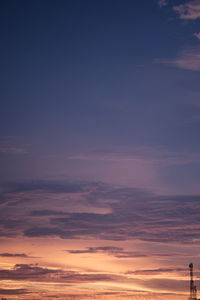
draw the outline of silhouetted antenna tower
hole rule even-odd
[[[197,288],[195,284],[194,283],[193,268],[193,263],[191,263],[189,264],[190,274],[190,295],[189,300],[200,300],[200,299],[197,299]]]

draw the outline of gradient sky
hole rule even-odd
[[[182,300],[188,298],[188,263],[193,262],[199,290],[200,201],[200,0],[29,0],[2,0],[0,4],[1,58],[0,162],[1,166],[0,181],[0,278],[1,282],[0,295],[10,300],[18,299],[35,300],[39,299],[80,300],[122,300],[131,299],[142,300],[165,299]]]

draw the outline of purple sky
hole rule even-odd
[[[84,281],[86,290],[93,281],[112,282],[110,300],[115,284],[119,289],[119,300],[125,299],[123,294],[130,284],[128,276],[135,280],[134,289],[145,292],[145,299],[152,299],[151,292],[170,294],[174,300],[174,290],[190,260],[198,262],[200,235],[199,221],[200,197],[200,41],[200,0],[105,0],[101,1],[87,0],[52,0],[20,1],[9,0],[1,2],[0,18],[1,38],[1,109],[0,148],[1,236],[3,244],[0,268],[0,279],[24,280],[20,274],[35,272],[34,278],[40,275],[62,278],[58,282],[63,283],[63,278],[75,283]],[[36,289],[29,290],[25,283],[19,287],[15,282],[13,291],[5,284],[3,294],[26,295]],[[73,259],[69,274],[56,251]],[[145,276],[157,273],[156,280],[176,280],[164,283],[151,280],[144,285]],[[102,258],[102,269],[93,269],[95,255]],[[78,297],[80,289],[72,284],[72,289],[68,296]],[[47,287],[38,288],[44,300]],[[50,247],[50,254],[45,257],[45,247]],[[102,294],[95,285],[96,293],[101,300]],[[176,277],[167,277],[170,272],[177,272]],[[177,285],[181,294],[185,290],[184,286]],[[93,272],[82,276],[78,264],[83,272]],[[55,275],[52,271],[54,267],[60,271]],[[57,251],[51,240],[58,243]],[[141,262],[142,270],[137,263],[136,257]],[[132,264],[129,270],[127,260]],[[86,291],[84,300],[88,297]]]

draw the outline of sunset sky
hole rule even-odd
[[[188,263],[194,262],[196,284],[200,291],[200,99],[200,0],[11,0],[1,0],[0,4],[1,58],[0,161],[1,168],[0,179],[0,296],[6,299],[41,300],[53,299],[64,300],[188,300],[189,284]]]

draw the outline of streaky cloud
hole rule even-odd
[[[31,257],[23,253],[0,253],[0,257],[19,257],[24,258],[28,258]]]
[[[200,71],[200,47],[195,47],[184,50],[183,53],[182,51],[178,57],[169,59],[156,59],[155,62],[158,63],[182,69],[193,71]]]
[[[187,270],[183,268],[159,268],[157,269],[145,269],[132,271],[128,271],[126,274],[143,275],[156,275],[166,273],[173,273],[182,272],[186,272]]]
[[[40,282],[57,282],[64,283],[62,282],[69,283],[79,283],[99,281],[113,281],[121,279],[121,280],[125,278],[124,276],[119,276],[111,274],[85,273],[80,273],[76,271],[68,271],[60,269],[53,269],[41,267],[36,264],[16,264],[13,269],[0,269],[0,280],[6,280],[23,281],[23,280]]]
[[[196,195],[180,196],[176,195],[166,196],[158,195],[145,189],[140,189],[91,183],[82,184],[82,192],[75,194],[75,197],[69,198],[64,192],[60,198],[60,192],[56,193],[51,192],[51,203],[48,199],[49,206],[48,209],[41,209],[49,195],[49,190],[58,189],[53,182],[51,187],[49,181],[47,190],[45,193],[46,183],[42,192],[29,190],[31,184],[27,183],[20,184],[19,193],[17,185],[13,190],[13,185],[2,194],[5,199],[0,221],[1,232],[1,236],[14,237],[23,235],[28,238],[45,237],[58,237],[62,239],[72,239],[93,238],[101,240],[110,241],[141,240],[139,241],[168,243],[173,242],[188,243],[192,242],[196,244],[200,243],[199,235],[200,233],[200,227],[197,220],[200,218],[200,196]],[[107,248],[103,245],[100,247],[92,247],[84,249],[74,249],[70,250],[85,253],[94,253],[100,251],[120,258],[146,256],[148,253],[139,253],[136,251],[126,251],[122,249],[112,248]],[[28,207],[24,208],[24,202],[13,207],[8,205],[12,197],[20,199],[23,197],[28,198]],[[149,255],[156,256],[168,256],[164,253],[158,253],[150,251]],[[42,181],[38,186],[42,189]],[[176,253],[171,253],[172,256],[177,256]],[[92,212],[86,212],[86,208]],[[187,253],[181,255],[184,257]],[[102,210],[98,213],[99,208]]]
[[[32,293],[32,292],[26,289],[6,289],[0,288],[0,295],[21,295],[28,294]]]

